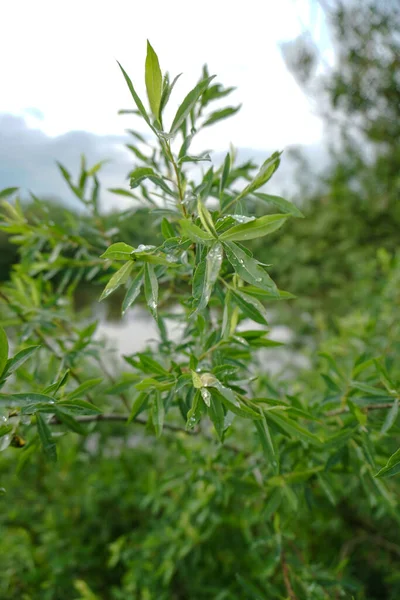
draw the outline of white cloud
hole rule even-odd
[[[184,75],[176,89],[175,101],[179,101],[199,77],[201,66],[205,61],[224,84],[239,87],[232,101],[243,103],[243,109],[235,119],[219,125],[202,139],[204,145],[222,149],[232,142],[236,145],[257,148],[282,148],[290,144],[316,142],[321,136],[321,123],[312,113],[308,103],[285,68],[277,46],[280,40],[294,38],[302,29],[292,0],[204,0],[200,3],[187,0],[155,0],[148,2],[133,0],[72,0],[64,2],[49,0],[15,0],[1,4],[0,20],[8,26],[3,28],[0,43],[1,56],[8,56],[2,67],[2,93],[0,99],[0,111],[26,115],[27,107],[36,107],[45,117],[34,124],[49,135],[57,135],[73,130],[84,130],[103,135],[120,135],[128,124],[127,117],[117,117],[117,109],[131,105],[130,97],[115,60],[122,63],[144,97],[143,66],[147,36],[158,53],[162,67],[174,74],[183,71]]]

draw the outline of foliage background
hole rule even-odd
[[[338,439],[320,458],[325,470],[308,473],[315,464],[299,442],[282,440],[282,459],[287,473],[307,473],[274,485],[273,477],[265,483],[265,466],[254,431],[243,421],[222,447],[215,440],[168,431],[157,440],[136,423],[133,432],[120,423],[101,423],[90,438],[71,433],[59,441],[59,463],[54,467],[40,454],[27,461],[28,450],[11,446],[3,452],[0,464],[1,482],[7,493],[2,497],[0,597],[13,599],[178,598],[319,598],[398,599],[400,591],[398,571],[400,548],[397,477],[381,482],[370,475],[398,448],[399,432],[397,413],[377,410],[368,414],[369,439],[362,432],[349,444]],[[301,39],[282,51],[306,92],[318,97],[332,140],[330,166],[320,179],[302,164],[297,196],[306,219],[291,220],[284,230],[249,245],[259,259],[273,264],[271,273],[281,288],[295,293],[297,300],[273,305],[274,322],[287,324],[295,333],[290,349],[307,358],[307,368],[287,365],[273,377],[260,365],[257,386],[274,397],[304,398],[308,406],[328,405],[348,391],[363,404],[372,404],[389,379],[390,388],[399,389],[400,258],[398,254],[400,171],[400,150],[397,129],[400,122],[399,39],[399,13],[395,3],[351,3],[335,9],[330,17],[340,60],[335,70],[323,80],[312,75],[318,58]],[[119,227],[118,240],[134,245],[157,243],[153,215],[141,208],[124,215],[97,215],[104,232]],[[48,308],[47,319],[38,321],[42,332],[49,333],[59,310],[66,321],[74,322],[74,288],[67,288],[65,306]],[[104,249],[105,240],[90,231],[92,220],[71,214],[70,229],[87,238],[99,255]],[[3,294],[8,294],[10,269],[17,257],[15,249],[2,233],[1,272]],[[74,332],[74,352],[82,357],[85,378],[97,377],[102,366],[85,359],[85,336]],[[22,370],[20,385],[32,383],[32,376],[46,380],[46,370],[57,367],[43,364],[37,355],[34,372]],[[50,202],[48,219],[66,226],[65,209]],[[97,401],[111,402],[105,384],[95,391]],[[43,209],[36,202],[26,209],[33,223]],[[2,322],[13,330],[13,318],[3,304]],[[110,273],[93,281],[100,292]],[[313,179],[313,192],[309,197],[307,181]],[[46,298],[46,286],[40,289],[41,299]],[[250,209],[258,215],[259,204]],[[355,379],[361,387],[351,387]]]

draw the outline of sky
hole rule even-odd
[[[308,27],[328,58],[331,50],[327,41],[322,13],[314,0],[204,0],[200,3],[181,0],[154,0],[150,3],[131,0],[72,0],[67,3],[53,0],[15,0],[0,4],[0,19],[4,26],[0,38],[0,71],[2,88],[0,97],[0,153],[7,156],[7,149],[1,147],[13,140],[16,162],[0,169],[0,186],[4,183],[5,172],[14,176],[20,167],[24,174],[21,185],[42,180],[39,173],[30,177],[29,157],[40,170],[37,152],[43,157],[43,168],[49,166],[50,152],[54,151],[53,162],[66,156],[71,165],[76,154],[76,164],[83,149],[78,144],[89,144],[96,155],[100,149],[124,162],[117,148],[125,129],[136,125],[130,116],[117,116],[118,108],[133,108],[132,101],[116,62],[121,62],[133,81],[141,97],[145,101],[144,66],[147,37],[158,54],[162,71],[183,75],[175,88],[170,110],[171,118],[178,104],[199,78],[203,63],[225,85],[238,87],[231,99],[231,105],[243,104],[242,111],[232,119],[210,128],[198,143],[223,151],[232,143],[237,147],[259,150],[283,149],[292,145],[316,145],[322,139],[322,125],[309,102],[285,67],[279,48],[281,42],[293,39]]]

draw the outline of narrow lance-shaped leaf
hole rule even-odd
[[[389,459],[387,463],[383,468],[379,470],[375,477],[387,477],[395,475],[400,472],[400,449],[398,449]]]
[[[317,436],[301,426],[295,421],[286,417],[279,415],[274,411],[270,410],[268,413],[268,419],[272,421],[281,431],[287,434],[291,437],[310,443],[314,445],[321,446],[322,442]]]
[[[30,358],[33,354],[41,346],[35,345],[37,346],[31,346],[22,350],[8,360],[2,374],[4,377],[8,376],[25,363],[24,362]]]
[[[100,257],[101,258],[111,260],[120,260],[125,261],[129,259],[130,255],[134,250],[134,247],[131,246],[122,242],[118,242],[111,245]]]
[[[203,310],[208,304],[212,291],[214,285],[218,277],[222,262],[223,254],[221,243],[215,243],[210,249],[205,259],[199,263],[194,274],[193,281],[193,307],[197,311]]]
[[[161,114],[166,106],[168,102],[174,87],[181,74],[178,74],[174,79],[170,85],[169,83],[169,79],[167,75],[167,73],[165,77],[164,84],[162,94],[159,113]]]
[[[105,288],[102,293],[99,300],[100,301],[106,298],[118,288],[118,287],[126,282],[134,265],[133,261],[131,261],[126,263],[113,275]]]
[[[227,153],[227,154],[224,161],[220,182],[219,191],[220,198],[227,183],[228,177],[230,172],[231,164],[231,158],[229,153]]]
[[[181,228],[182,234],[194,242],[197,243],[207,244],[208,245],[216,240],[211,234],[203,230],[199,227],[187,219],[179,221],[179,223]]]
[[[272,293],[274,296],[279,297],[279,293],[275,284],[271,278],[256,260],[245,253],[238,245],[233,242],[224,242],[224,248],[228,259],[238,275],[245,281],[250,284]]]
[[[201,394],[199,390],[197,390],[194,396],[193,403],[191,408],[187,414],[186,428],[191,429],[197,425],[205,411],[205,407],[204,403],[201,398]]]
[[[200,220],[205,230],[212,236],[217,237],[217,235],[213,221],[210,213],[207,208],[201,200],[202,199],[198,198],[197,207]]]
[[[158,294],[158,281],[154,269],[153,265],[146,263],[144,269],[144,284],[145,296],[147,304],[151,313],[156,320],[157,318]]]
[[[260,408],[260,412],[262,419],[258,421],[255,421],[255,426],[263,449],[268,462],[270,463],[273,468],[275,474],[279,474],[279,462],[278,457],[273,441],[271,437],[270,432],[266,418],[264,414]]]
[[[98,407],[91,403],[84,400],[78,399],[69,399],[67,400],[63,400],[56,403],[55,408],[59,408],[66,412],[71,414],[82,415],[92,415],[101,414],[102,411]]]
[[[214,112],[207,118],[203,124],[203,128],[214,124],[219,121],[223,120],[232,116],[236,114],[240,109],[242,105],[239,105],[235,107],[228,107]]]
[[[215,397],[210,397],[210,393],[206,390],[205,390],[208,394],[208,402],[209,402],[207,410],[209,416],[213,424],[218,437],[222,442],[224,435],[224,429],[225,415],[224,411],[223,406],[220,400]]]
[[[234,200],[235,202],[255,191],[264,185],[272,176],[278,167],[280,163],[280,152],[275,152],[272,156],[265,161],[254,178],[242,191]]]
[[[220,235],[220,239],[224,241],[241,241],[253,239],[265,236],[275,231],[281,227],[288,217],[287,215],[276,214],[274,215],[267,215],[248,222],[236,225],[226,231]]]
[[[45,394],[30,392],[22,392],[24,393],[7,394],[0,394],[0,403],[7,406],[22,406],[26,405],[43,403],[54,404],[55,401],[54,398]]]
[[[145,80],[147,93],[151,110],[155,118],[158,120],[159,116],[162,88],[162,76],[157,55],[151,45],[149,41],[147,41],[147,53],[145,65]]]
[[[56,446],[53,439],[52,435],[51,430],[46,420],[40,413],[36,413],[37,427],[38,432],[41,443],[45,454],[47,458],[53,461],[57,461],[57,453]]]
[[[271,195],[259,192],[253,193],[256,198],[268,203],[272,204],[280,208],[283,212],[299,218],[304,218],[303,213],[299,210],[297,206],[291,202],[279,196]]]
[[[394,424],[397,418],[399,410],[399,402],[397,398],[396,398],[394,402],[392,407],[390,409],[387,414],[384,422],[381,429],[381,433],[383,434],[388,432]]]
[[[254,411],[245,404],[240,402],[236,396],[233,390],[223,385],[218,380],[214,383],[210,384],[209,388],[212,395],[221,401],[225,405],[227,409],[243,418],[249,418],[254,420],[258,420],[262,417],[258,412]]]
[[[150,121],[149,117],[143,104],[140,98],[136,92],[132,83],[129,77],[119,62],[117,61],[120,68],[122,72],[129,89],[136,105],[140,113],[143,117],[152,130],[155,131]]]
[[[98,378],[94,379],[88,380],[81,384],[74,390],[70,392],[66,395],[66,399],[73,400],[80,397],[84,395],[91,389],[98,385],[102,382],[102,378]]]
[[[0,190],[0,199],[8,197],[12,195],[16,192],[17,192],[19,188],[17,187],[9,187],[11,188],[7,188]]]
[[[87,429],[69,413],[64,411],[61,409],[56,409],[55,414],[58,420],[63,423],[66,427],[72,431],[81,435],[87,435]]]
[[[195,105],[198,99],[207,88],[211,81],[215,76],[205,78],[191,90],[187,95],[178,109],[174,118],[173,122],[171,126],[170,133],[172,134],[176,133],[191,111]]]
[[[245,316],[260,324],[264,325],[268,324],[267,320],[267,316],[265,308],[259,300],[239,290],[233,290],[232,288],[231,293],[233,298],[238,307],[240,307],[243,312]]]
[[[137,187],[142,184],[145,179],[149,179],[153,183],[158,186],[164,191],[171,196],[174,196],[174,193],[169,187],[163,178],[158,175],[152,168],[148,167],[139,167],[130,173],[130,183],[131,189],[135,189]]]
[[[130,306],[131,306],[138,296],[142,287],[144,279],[144,268],[142,267],[133,280],[128,289],[124,298],[122,305],[122,314],[123,316]]]

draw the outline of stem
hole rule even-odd
[[[291,600],[297,600],[297,598],[296,594],[295,594],[290,581],[289,572],[289,568],[287,564],[286,559],[285,553],[286,552],[282,551],[281,556],[281,562],[283,578],[286,590],[290,599]]]
[[[178,190],[179,200],[179,205],[182,213],[184,217],[188,217],[187,213],[186,208],[184,204],[184,197],[181,180],[180,173],[172,152],[171,147],[169,142],[166,142],[166,146],[168,155],[171,162],[172,163],[176,178],[176,182]]]
[[[389,403],[372,404],[359,407],[366,412],[370,411],[384,409],[391,409],[394,403],[388,402]],[[350,412],[350,410],[346,405],[345,407],[339,408],[326,413],[324,415],[329,417],[338,415]]]

